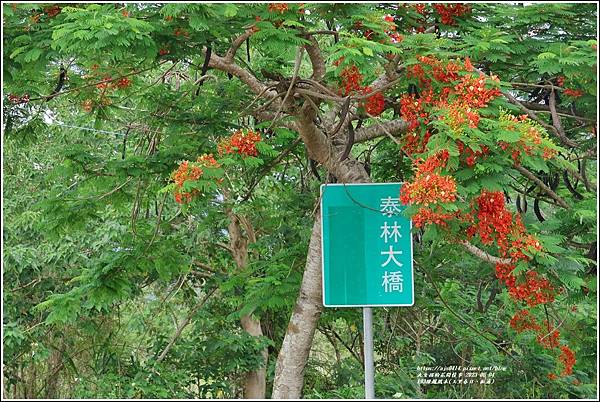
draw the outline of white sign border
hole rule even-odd
[[[321,184],[320,189],[320,199],[319,203],[320,209],[321,228],[320,232],[321,238],[321,274],[322,296],[322,303],[324,307],[350,308],[353,307],[409,307],[414,306],[415,302],[414,259],[414,249],[412,231],[412,220],[409,220],[410,224],[410,233],[411,255],[410,261],[411,275],[413,283],[412,290],[412,304],[368,304],[336,305],[329,305],[325,303],[324,268],[324,238],[323,233],[324,229],[323,210],[323,189],[328,186],[350,186],[373,185],[398,185],[402,186],[405,182],[393,182],[391,183],[333,183]]]

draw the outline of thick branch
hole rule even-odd
[[[481,259],[487,262],[494,264],[510,264],[511,260],[507,258],[502,258],[493,256],[480,249],[476,246],[467,241],[461,241],[460,243],[472,254]]]
[[[386,130],[393,134],[397,134],[404,133],[408,128],[409,124],[405,120],[399,119],[394,120],[386,121],[382,123],[376,123],[369,126],[358,129],[355,133],[355,142],[362,142],[376,138],[381,137],[386,135]]]
[[[326,69],[325,63],[323,58],[317,41],[313,36],[309,35],[308,38],[310,43],[305,46],[306,51],[309,56],[311,62],[313,73],[311,78],[316,81],[320,81],[324,77]]]
[[[564,117],[576,119],[582,121],[592,122],[596,122],[596,119],[587,118],[581,115],[564,108],[556,106],[557,115]],[[549,105],[541,104],[533,102],[521,101],[521,104],[530,110],[541,112],[545,112],[550,113],[551,111]]]
[[[370,181],[369,177],[360,163],[351,157],[339,162],[339,160],[344,151],[332,145],[329,139],[322,130],[317,127],[314,122],[315,112],[307,108],[302,109],[297,117],[296,128],[307,148],[310,158],[320,163],[342,183],[357,183]]]
[[[297,81],[303,53],[304,49],[298,46],[295,59],[295,64],[292,78],[289,85],[285,95],[276,114],[269,127],[269,129],[275,124],[283,109]]]
[[[566,135],[562,127],[562,125],[556,109],[556,94],[553,89],[549,96],[549,106],[551,114],[553,126],[556,128],[558,134],[563,142],[567,139]]]
[[[236,53],[239,48],[250,36],[254,34],[254,27],[249,28],[242,34],[235,39],[234,39],[230,48],[226,53],[224,57],[225,61],[229,63],[232,63],[234,59]]]
[[[270,98],[277,95],[276,91],[266,91],[266,85],[259,81],[256,77],[246,70],[231,61],[228,61],[225,57],[221,57],[214,53],[213,53],[209,62],[209,67],[232,74],[237,77],[243,82],[250,87],[251,90],[257,94],[265,93],[263,94]],[[206,52],[205,48],[202,52]]]

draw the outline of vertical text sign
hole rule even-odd
[[[399,199],[401,183],[382,183],[380,184],[329,184],[321,186],[323,291],[323,304],[327,307],[395,306],[409,306],[414,304],[414,291],[412,249],[411,222],[401,214],[404,208]]]

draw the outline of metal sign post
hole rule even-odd
[[[375,399],[374,392],[374,369],[373,346],[372,320],[373,322],[372,309],[366,306],[363,310],[363,325],[364,357],[365,395],[365,399]]]
[[[412,306],[414,302],[413,250],[412,243],[411,223],[402,213],[405,208],[399,200],[402,183],[363,183],[359,184],[328,184],[321,187],[323,306],[328,307],[363,307],[363,315],[365,394],[366,399],[374,399],[373,315],[371,307],[382,306]]]

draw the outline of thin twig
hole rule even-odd
[[[298,76],[304,50],[304,47],[298,47],[296,54],[295,63],[293,74],[287,91],[273,120],[268,128],[269,130],[275,124],[281,113],[296,83]]]
[[[218,286],[212,289],[192,310],[188,316],[181,322],[171,340],[157,359],[157,363],[160,363],[166,356],[169,351],[175,343],[180,336],[183,330],[191,321],[191,320],[198,310],[206,303],[209,298],[218,288]]]

